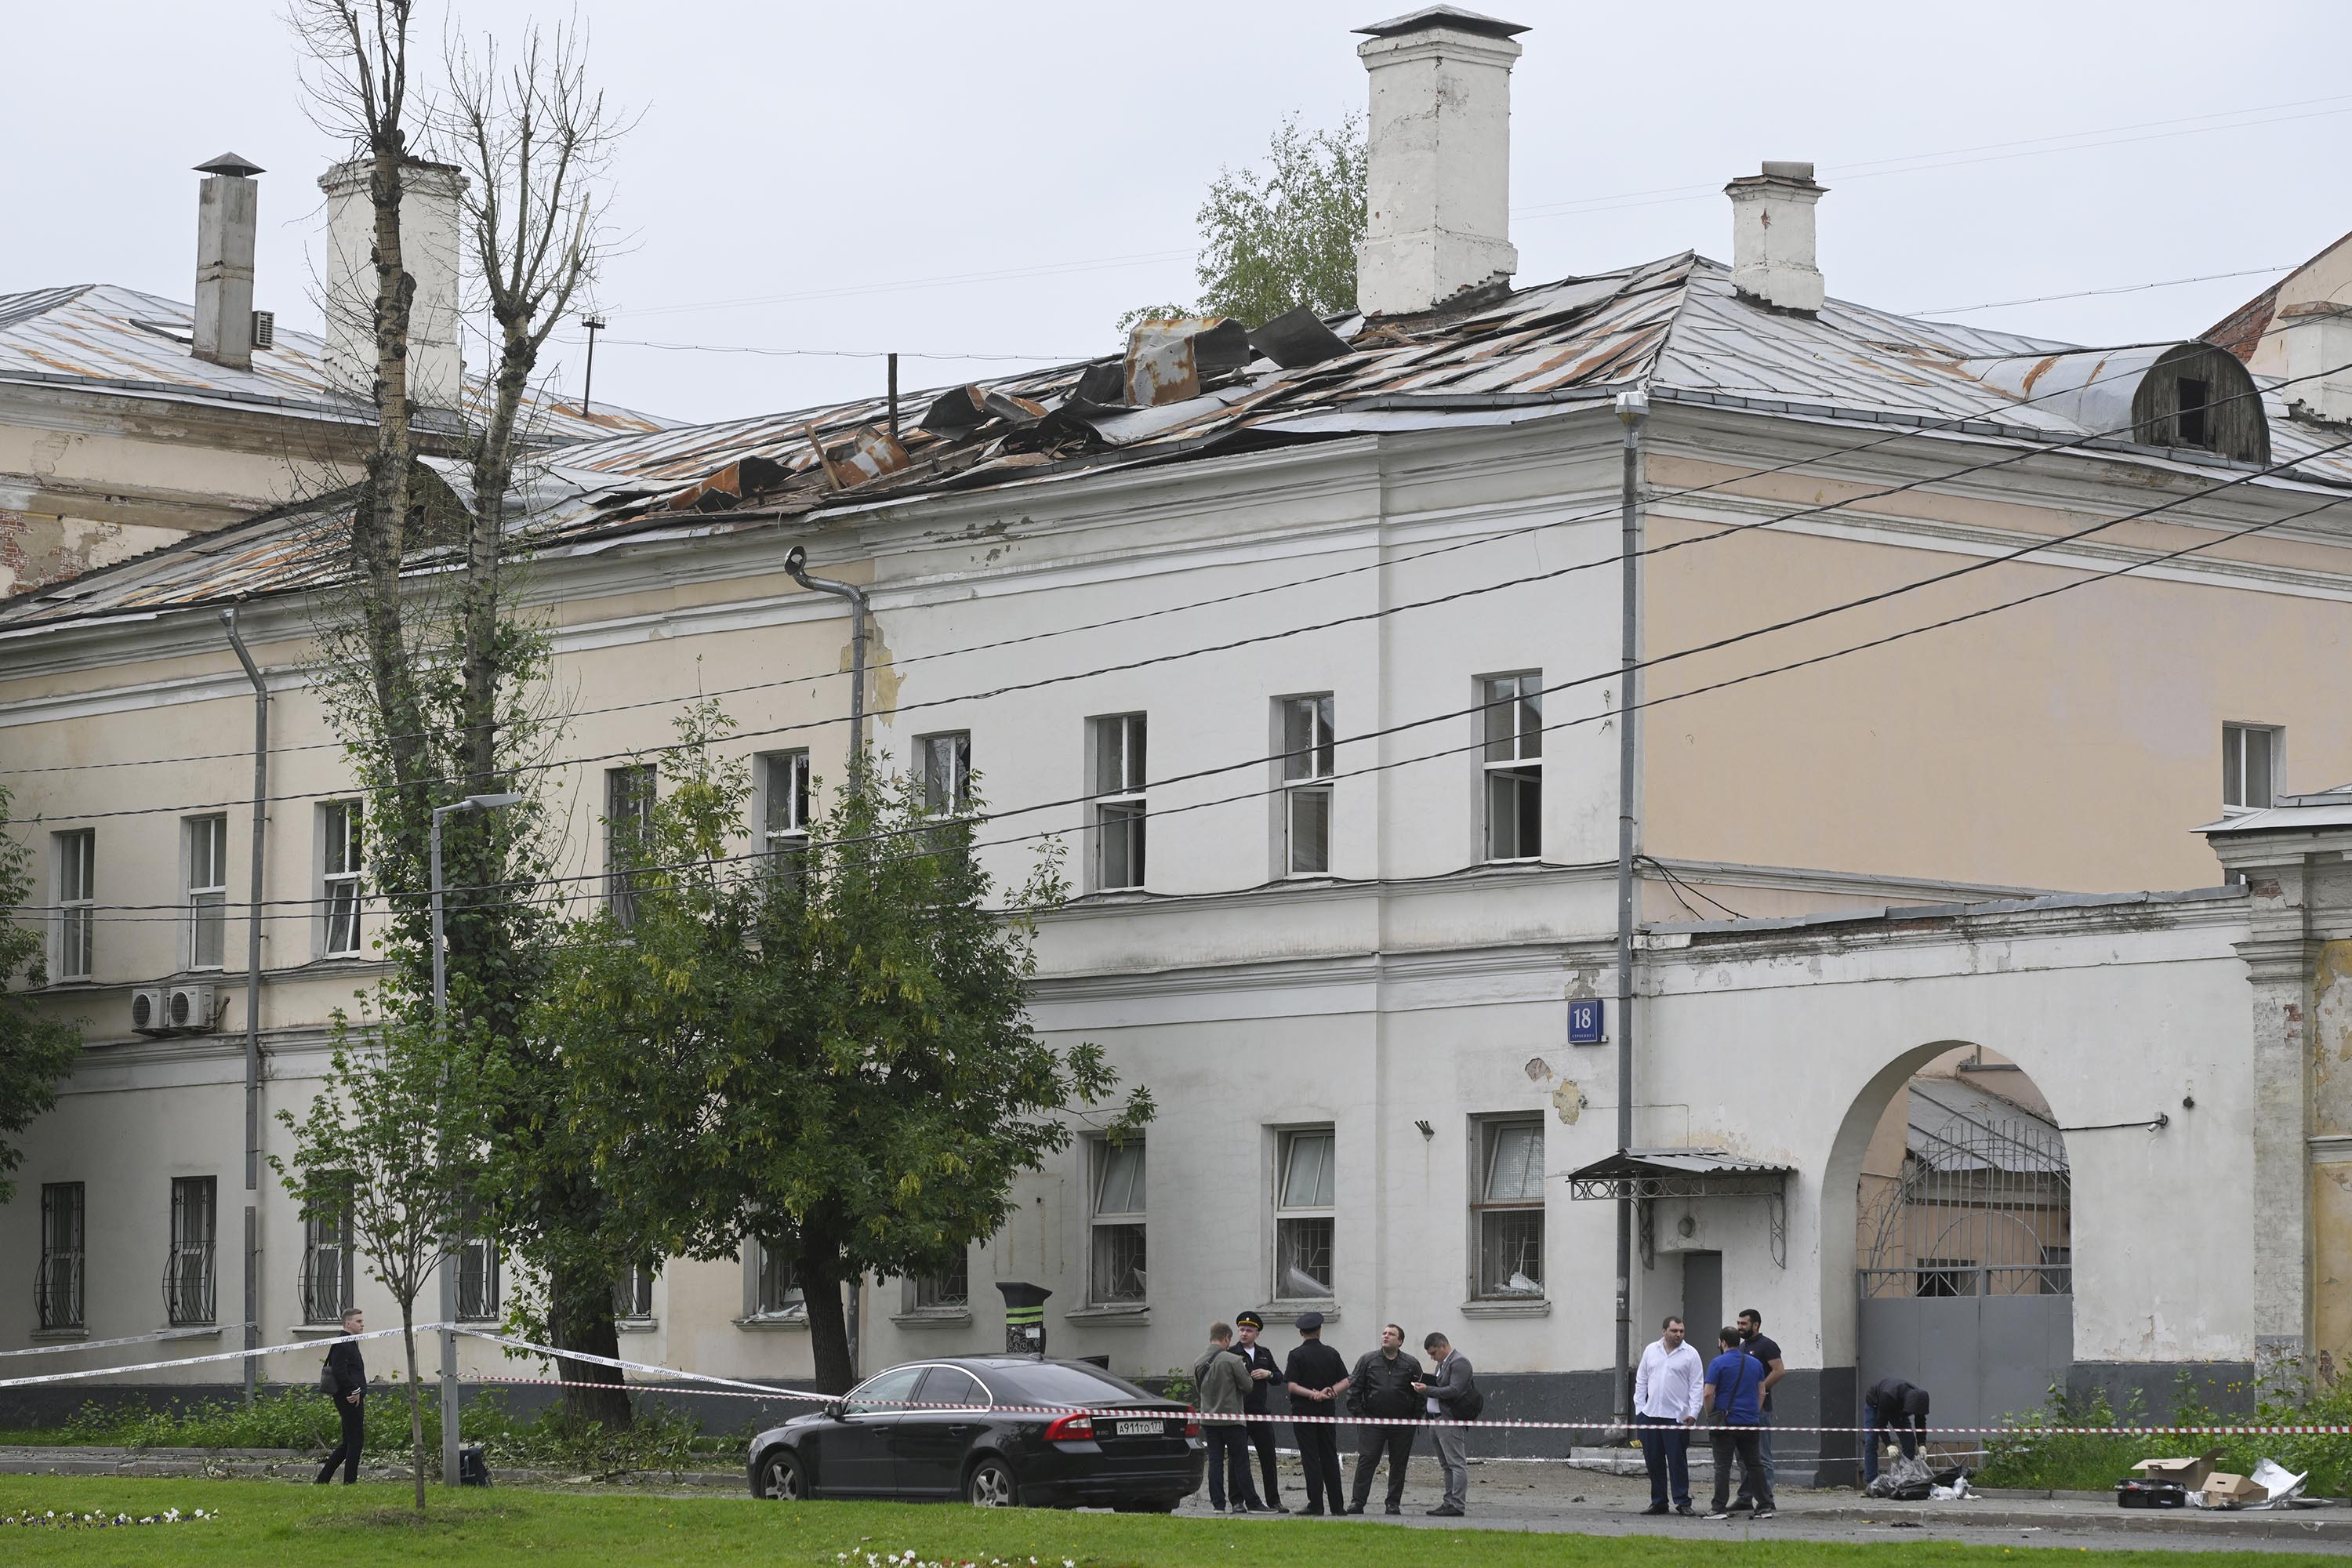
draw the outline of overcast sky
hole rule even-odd
[[[597,79],[642,116],[616,166],[615,215],[627,240],[598,288],[612,326],[597,355],[597,396],[685,419],[765,413],[880,389],[878,360],[686,352],[635,344],[1073,357],[1112,347],[1115,318],[1129,305],[1192,298],[1192,212],[1221,165],[1252,163],[1284,114],[1334,124],[1366,98],[1350,28],[1390,14],[1377,0],[863,5],[581,0]],[[1495,12],[1530,26],[1514,80],[1512,195],[1523,284],[1693,249],[1727,259],[1730,214],[1719,186],[1765,158],[1811,158],[1821,166],[1820,253],[1832,294],[1894,310],[1937,309],[2297,263],[2352,227],[2352,7],[2335,0],[2099,4],[1612,5],[1513,0]],[[188,300],[192,295],[197,163],[231,149],[265,166],[257,304],[315,331],[310,282],[321,221],[316,175],[341,153],[304,116],[289,34],[273,0],[12,6],[5,30],[16,67],[0,99],[0,291],[103,280]],[[1955,320],[2089,343],[2198,332],[2275,274],[1966,313]],[[423,53],[436,59],[445,26],[510,35],[530,16],[569,14],[513,0],[421,1]],[[937,384],[1011,368],[988,361],[910,360],[907,384]],[[557,384],[577,388],[582,351],[568,346]]]

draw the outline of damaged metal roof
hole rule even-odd
[[[278,327],[269,348],[256,347],[249,370],[197,359],[192,353],[193,309],[187,304],[112,285],[89,283],[0,296],[0,383],[51,384],[227,408],[262,408],[331,421],[373,423],[373,407],[337,390],[329,380],[325,342],[311,334]],[[604,405],[589,414],[560,398],[535,396],[527,399],[522,421],[528,444],[547,447],[622,433],[640,435],[667,426],[665,419]],[[468,381],[469,401],[484,395],[486,384]]]
[[[1417,317],[1271,321],[1251,332],[1230,321],[1146,321],[1118,354],[905,397],[894,413],[886,398],[718,423],[629,431],[550,449],[562,477],[524,527],[534,547],[589,553],[630,540],[818,523],[829,515],[942,493],[1052,483],[1091,473],[1387,431],[1517,423],[1641,385],[1658,402],[1720,405],[1812,421],[1921,427],[1981,441],[2081,441],[2084,453],[2189,471],[2228,465],[2210,453],[2155,448],[2097,434],[2107,408],[2075,398],[2036,399],[2034,368],[2095,356],[2067,344],[1908,318],[1832,300],[1816,317],[1774,311],[1738,297],[1724,265],[1686,253],[1630,268],[1520,289],[1476,308]],[[0,628],[100,616],[133,605],[186,604],[310,585],[315,563],[239,528],[110,568],[0,607]],[[2263,392],[2276,461],[2305,458],[2341,435],[2295,423],[2275,394]],[[2319,458],[2265,484],[2352,486],[2352,459]],[[254,540],[253,554],[198,554],[242,537]]]

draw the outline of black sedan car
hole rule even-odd
[[[1084,1362],[977,1355],[905,1363],[872,1376],[841,1399],[752,1438],[748,1470],[753,1496],[787,1500],[850,1497],[965,1501],[981,1506],[1110,1507],[1122,1511],[1171,1511],[1202,1482],[1205,1447],[1192,1411]]]

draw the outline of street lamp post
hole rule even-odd
[[[442,863],[442,831],[445,816],[500,809],[520,803],[520,794],[486,794],[432,808],[429,837],[429,883],[434,1015],[436,1037],[446,1049],[446,952],[444,936],[444,894]],[[440,1391],[443,1482],[449,1487],[459,1484],[459,1414],[457,1337],[453,1326],[457,1315],[458,1272],[453,1258],[445,1254],[439,1264],[439,1314],[442,1323]]]

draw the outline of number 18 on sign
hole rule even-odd
[[[1605,1003],[1600,998],[1584,998],[1569,1000],[1569,1040],[1571,1045],[1596,1045],[1604,1043]]]

